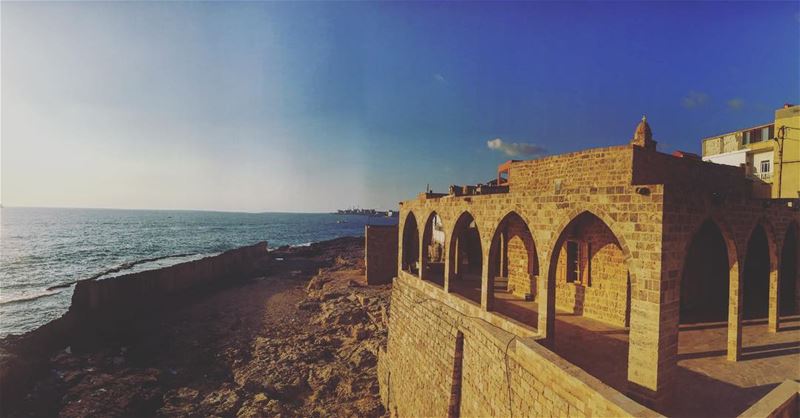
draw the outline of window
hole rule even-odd
[[[769,125],[769,126],[762,128],[762,135],[761,133],[762,140],[768,140],[774,137],[774,125]]]
[[[579,270],[579,246],[578,242],[572,241],[567,241],[567,254],[566,279],[568,283],[576,282],[578,279],[580,271]]]
[[[769,160],[762,160],[760,164],[760,172],[762,173],[766,173],[771,172],[771,161]]]

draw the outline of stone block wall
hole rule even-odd
[[[527,294],[536,297],[536,278],[538,274],[538,260],[536,259],[535,248],[532,237],[526,226],[515,217],[508,220],[507,232],[506,253],[504,259],[506,266],[508,281],[508,290],[515,295],[523,297]]]
[[[257,244],[230,250],[218,255],[179,264],[159,269],[127,274],[106,279],[80,281],[76,283],[69,312],[73,312],[79,315],[110,320],[117,317],[133,316],[144,309],[150,309],[163,303],[169,303],[171,297],[180,293],[209,286],[221,285],[241,279],[254,270],[259,262],[268,261],[267,242],[262,242]]]
[[[389,226],[365,225],[365,256],[366,278],[368,284],[379,284],[390,283],[392,279],[397,274],[398,260],[398,227],[394,225]]]
[[[584,151],[511,164],[508,193],[480,195],[424,195],[401,203],[400,229],[408,219],[416,218],[423,226],[434,212],[441,217],[445,238],[445,260],[452,260],[450,241],[459,231],[459,219],[473,217],[480,239],[483,265],[480,303],[471,303],[474,308],[487,313],[493,312],[492,271],[497,270],[494,257],[507,217],[512,214],[518,215],[521,227],[530,231],[539,275],[535,281],[538,321],[537,334],[547,337],[555,332],[555,305],[569,305],[568,292],[559,278],[564,278],[563,265],[559,268],[565,240],[569,239],[571,223],[584,214],[595,216],[606,230],[587,231],[593,248],[599,243],[615,241],[617,245],[600,245],[593,258],[581,261],[592,266],[591,286],[584,289],[583,314],[620,326],[629,324],[628,391],[642,400],[659,404],[668,399],[677,369],[677,343],[681,272],[693,234],[705,220],[712,219],[730,236],[731,260],[739,264],[743,261],[748,239],[756,224],[764,224],[771,247],[770,254],[778,254],[787,230],[799,220],[796,201],[793,209],[784,201],[764,201],[753,196],[753,185],[741,169],[672,156],[631,146],[618,146]],[[521,278],[520,242],[509,239],[505,242],[508,253],[507,262],[510,287],[527,286]],[[777,268],[773,268],[770,277],[770,313],[777,298]],[[451,265],[445,264],[443,293],[450,293]],[[469,335],[465,334],[464,370],[469,358]],[[735,285],[729,297],[738,298],[741,293]],[[773,267],[781,262],[773,257]]]
[[[580,278],[575,283],[567,282],[567,258],[566,243],[562,246],[558,260],[556,279],[556,306],[560,309],[622,327],[627,326],[627,315],[629,307],[628,271],[626,267],[624,254],[612,232],[598,220],[590,221],[579,237],[575,237],[579,250]]]
[[[607,185],[631,184],[632,162],[632,149],[629,145],[592,149],[533,160],[512,163],[509,175],[510,193],[533,191],[539,193],[555,194],[568,189],[583,186],[599,187]]]
[[[659,415],[605,385],[538,344],[533,337],[519,337],[461,310],[456,299],[430,284],[402,272],[394,282],[392,292],[389,339],[386,350],[379,354],[378,372],[383,402],[391,416],[407,417],[430,416],[557,416],[646,417]],[[458,403],[458,415],[448,415],[452,405]],[[457,347],[459,335],[463,344],[460,361]],[[461,390],[455,392],[454,385]]]

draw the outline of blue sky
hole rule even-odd
[[[642,114],[646,114],[663,151],[699,151],[699,138],[769,121],[784,102],[800,103],[800,3],[397,3],[4,3],[0,6],[1,98],[0,198],[4,205],[238,210],[251,211],[323,211],[352,206],[389,208],[425,189],[445,190],[449,184],[475,183],[492,178],[497,164],[509,158],[503,147],[517,142],[518,159],[628,142]],[[491,149],[486,143],[499,138],[504,145]]]

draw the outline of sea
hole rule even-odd
[[[15,208],[0,208],[0,337],[24,333],[61,316],[68,310],[74,286],[47,290],[51,287],[89,278],[101,279],[138,271],[150,270],[200,258],[261,241],[268,241],[269,248],[309,245],[315,242],[346,236],[363,236],[366,224],[388,225],[398,223],[396,218],[373,216],[308,213],[247,213],[196,211],[40,208]]]

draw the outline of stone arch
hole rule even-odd
[[[427,214],[425,223],[422,230],[421,253],[420,257],[421,263],[420,277],[424,280],[432,281],[442,287],[444,284],[444,275],[445,253],[447,240],[443,218],[435,211],[432,211]]]
[[[562,218],[557,227],[553,229],[555,233],[547,247],[550,251],[549,255],[552,259],[552,250],[558,247],[558,243],[562,233],[570,223],[571,223],[579,216],[585,213],[588,213],[596,217],[606,225],[616,237],[622,250],[625,255],[625,263],[630,265],[631,257],[631,251],[626,239],[617,222],[604,210],[598,206],[593,205],[579,207],[572,210],[564,217]],[[631,277],[631,282],[634,292],[637,287],[637,276],[632,274]]]
[[[770,297],[770,286],[777,286],[777,276],[778,264],[774,230],[771,224],[763,217],[755,223],[749,233],[745,248],[744,259],[744,267],[742,279],[743,304],[742,308],[745,319],[764,318],[768,316]]]
[[[416,218],[413,211],[409,211],[406,215],[403,222],[401,253],[400,261],[401,265],[401,270],[408,272],[414,275],[419,275],[419,257],[420,253],[419,246],[419,233]]]
[[[536,290],[536,278],[539,273],[539,264],[535,240],[526,220],[517,211],[509,211],[496,225],[490,242],[488,271],[489,275],[489,289],[494,289],[494,279],[498,277],[507,279],[504,290],[516,295],[524,297],[528,295],[535,298]]]
[[[783,238],[779,260],[780,265],[779,268],[778,286],[779,290],[778,298],[779,302],[777,309],[780,315],[788,315],[800,313],[800,264],[800,226],[795,220],[789,224]]]
[[[681,260],[681,274],[679,282],[679,322],[683,323],[723,321],[727,320],[731,281],[738,272],[738,252],[730,230],[721,218],[710,216],[696,225],[684,250]]]
[[[558,234],[550,247],[549,262],[546,287],[547,293],[545,324],[539,323],[547,327],[546,335],[550,337],[555,325],[554,318],[556,303],[565,308],[565,302],[572,305],[574,314],[586,315],[618,326],[628,326],[631,292],[635,291],[636,281],[631,268],[631,254],[624,237],[611,219],[603,211],[596,208],[587,209],[581,208],[572,211],[565,221],[556,230]],[[594,263],[599,263],[601,274],[594,278]],[[575,273],[572,278],[571,269],[570,263],[574,263]],[[597,302],[588,303],[588,298],[596,298]],[[570,289],[567,285],[575,287]],[[596,284],[595,289],[591,289]]]
[[[483,244],[477,221],[468,211],[464,211],[458,217],[452,228],[448,237],[446,261],[447,265],[447,290],[460,294],[480,304],[481,282],[484,260]]]
[[[534,237],[527,221],[517,211],[509,211],[495,225],[489,244],[485,282],[486,308],[533,327],[537,326],[534,300],[538,292],[539,261]]]

